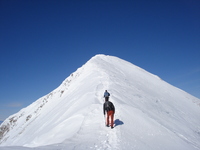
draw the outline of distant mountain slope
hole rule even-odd
[[[63,81],[59,87],[22,110],[6,119],[0,127],[0,146],[22,146],[35,147],[49,145],[44,148],[67,149],[122,149],[147,150],[151,149],[156,150],[195,150],[200,149],[200,100],[185,92],[169,84],[162,80],[157,76],[150,73],[122,59],[112,56],[100,55],[96,55],[80,68]],[[103,96],[104,90],[108,90],[111,95],[110,99],[114,104],[116,108],[115,121],[115,129],[105,128],[105,120],[102,107],[104,101]]]

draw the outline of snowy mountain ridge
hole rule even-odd
[[[16,126],[20,126],[22,127],[22,131],[20,132],[23,132],[28,124],[27,122],[32,121],[37,118],[40,114],[40,112],[45,105],[52,99],[56,97],[61,97],[64,93],[66,89],[66,92],[72,81],[78,76],[81,69],[81,68],[74,73],[72,73],[69,77],[64,80],[60,86],[48,94],[40,98],[36,101],[27,107],[19,111],[18,113],[11,116],[7,119],[6,119],[4,123],[1,127],[0,134],[0,140],[11,130]],[[21,124],[17,124],[18,120],[23,120],[19,123]],[[23,116],[28,113],[30,113],[25,117],[21,117]],[[23,124],[21,123],[24,122]]]
[[[80,68],[79,68],[67,78],[63,81],[61,85],[51,92],[15,114],[6,119],[0,126],[0,149],[7,148],[4,146],[19,146],[34,147],[38,149],[128,149],[145,150],[150,149],[159,150],[168,149],[173,150],[177,149],[188,150],[195,150],[200,149],[200,100],[160,79],[159,77],[148,72],[122,59],[112,56],[100,55],[96,55]],[[104,101],[103,97],[103,93],[106,88],[111,94],[110,100],[113,102],[116,108],[115,121],[115,128],[111,130],[105,127],[105,119],[103,115],[102,105]]]

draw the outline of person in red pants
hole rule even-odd
[[[107,98],[103,106],[103,108],[104,116],[107,111],[106,124],[106,125],[108,128],[110,123],[111,128],[114,128],[114,118],[115,108],[112,102],[110,102]]]

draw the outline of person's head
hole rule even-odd
[[[104,91],[107,92],[107,90]]]

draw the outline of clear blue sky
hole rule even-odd
[[[168,1],[156,0],[79,0],[0,0],[0,47],[1,51],[0,58],[0,120],[3,120],[12,114],[18,112],[21,108],[25,107],[41,97],[47,94],[60,85],[63,80],[92,57],[97,54],[106,54],[116,56],[126,60],[160,77],[167,82],[199,98],[200,98],[200,0],[172,0]]]

